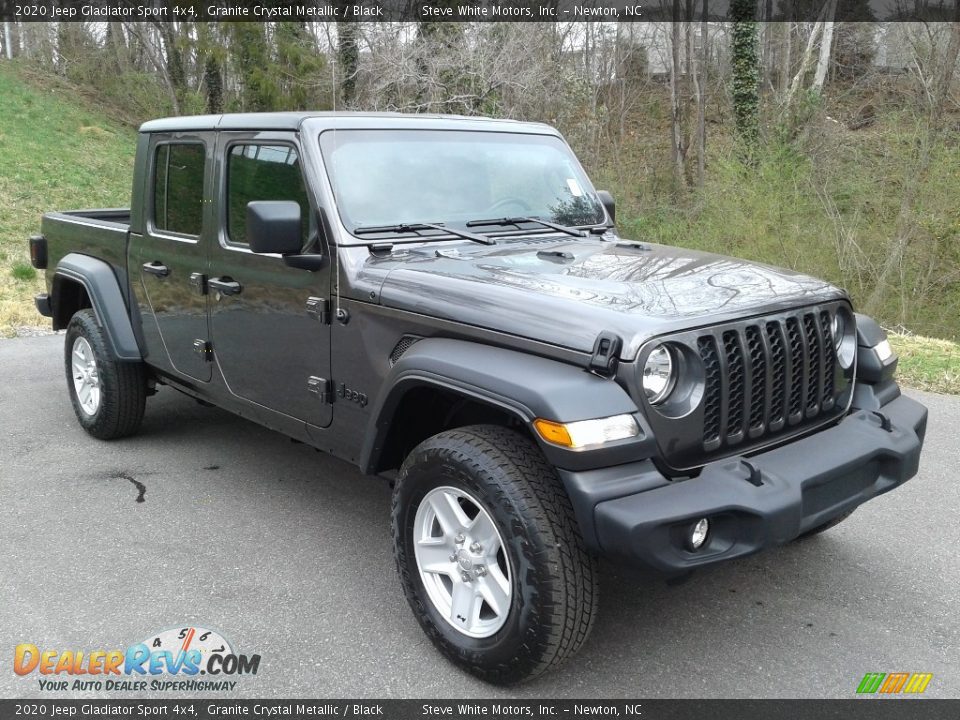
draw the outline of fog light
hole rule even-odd
[[[688,545],[691,550],[698,550],[706,541],[709,531],[710,524],[708,518],[702,518],[694,525],[688,539]]]

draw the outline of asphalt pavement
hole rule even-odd
[[[37,673],[21,678],[12,671],[13,648],[22,642],[61,651],[125,648],[169,628],[194,626],[218,630],[240,653],[261,655],[259,673],[238,678],[235,691],[217,697],[462,698],[851,697],[865,672],[931,672],[927,696],[960,698],[960,440],[960,397],[908,392],[930,407],[930,421],[920,474],[904,486],[863,506],[845,523],[819,537],[701,572],[681,586],[607,564],[602,565],[600,616],[587,646],[561,669],[524,686],[506,690],[486,685],[450,665],[430,645],[408,609],[395,574],[389,526],[390,489],[384,481],[363,476],[352,466],[220,410],[203,406],[165,387],[149,401],[143,429],[135,438],[108,443],[89,438],[74,420],[65,385],[61,335],[0,342],[0,697],[42,697]],[[177,694],[66,691],[46,697],[171,697]]]

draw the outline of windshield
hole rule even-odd
[[[604,211],[589,182],[569,148],[558,137],[494,132],[415,130],[339,130],[322,132],[320,143],[343,223],[349,229],[397,225],[407,223],[442,223],[465,226],[467,222],[492,218],[535,217],[570,226],[593,225],[605,222]]]

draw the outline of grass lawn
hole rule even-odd
[[[960,394],[960,344],[944,340],[915,336],[892,334],[889,339],[892,347],[899,354],[898,377],[903,384],[918,389],[942,393]]]
[[[136,135],[135,130],[104,120],[102,111],[81,99],[68,86],[52,85],[43,88],[24,81],[16,65],[0,62],[0,228],[0,337],[13,336],[15,326],[47,325],[47,320],[36,313],[32,300],[33,295],[43,289],[42,276],[30,266],[26,239],[39,231],[41,214],[48,211],[89,207],[127,206],[129,201]]]

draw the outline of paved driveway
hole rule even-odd
[[[601,584],[601,615],[587,647],[563,669],[511,692],[482,684],[446,663],[426,641],[405,603],[394,572],[388,517],[390,491],[385,482],[364,477],[347,464],[165,388],[150,401],[142,433],[129,440],[105,444],[85,436],[73,418],[62,374],[62,336],[0,341],[0,680],[0,697],[39,696],[37,676],[19,678],[11,671],[13,647],[23,641],[59,651],[123,648],[163,629],[193,624],[218,629],[242,651],[263,656],[259,674],[239,680],[236,695],[254,697],[850,697],[865,671],[935,673],[926,695],[960,697],[960,491],[960,398],[911,392],[930,407],[931,419],[920,475],[905,486],[866,505],[844,524],[816,539],[701,572],[680,587],[605,564]]]

